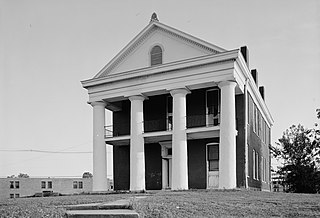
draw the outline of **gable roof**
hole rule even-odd
[[[193,44],[195,46],[207,51],[211,53],[218,53],[226,51],[226,50],[213,44],[207,42],[181,31],[166,25],[158,21],[153,19],[144,29],[125,46],[117,55],[94,76],[94,78],[98,78],[107,76],[111,71],[121,63],[129,54],[133,52],[136,47],[140,44],[153,32],[157,30],[161,30],[189,43]]]

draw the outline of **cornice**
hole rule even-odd
[[[167,30],[168,29],[159,28],[159,30],[175,37],[178,38],[183,41],[187,43],[195,46],[198,47],[203,48],[201,49],[206,50],[214,54],[220,53],[218,51],[206,46],[204,46],[204,45],[194,41],[194,40],[189,39],[174,32]]]
[[[248,83],[251,91],[256,102],[258,103],[260,110],[263,110],[265,115],[269,122],[270,126],[272,126],[274,122],[273,118],[265,102],[262,98],[257,86],[256,86],[255,82],[247,65],[242,55],[241,56],[241,52],[239,52],[239,55],[236,62],[238,63],[238,65],[245,76],[248,80]]]
[[[109,67],[107,67],[104,71],[99,77],[104,77],[119,64],[136,48],[150,35],[153,29],[149,29],[128,48],[113,62],[112,63]]]

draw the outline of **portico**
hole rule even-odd
[[[186,88],[179,88],[168,90],[173,100],[173,128],[166,131],[156,131],[149,133],[145,133],[144,124],[143,107],[144,101],[148,101],[147,97],[141,94],[127,97],[130,102],[130,134],[127,140],[130,145],[130,191],[140,191],[145,190],[145,156],[144,149],[145,141],[152,140],[161,144],[167,144],[163,147],[172,149],[169,159],[167,153],[164,155],[167,160],[162,163],[165,169],[171,166],[169,171],[163,171],[162,179],[164,183],[170,179],[170,183],[164,184],[163,187],[169,187],[173,190],[181,190],[188,189],[188,162],[187,145],[188,135],[194,139],[199,131],[198,138],[208,138],[213,137],[213,132],[212,127],[200,127],[206,129],[203,134],[199,129],[197,130],[193,128],[187,131],[186,95],[192,92]],[[221,91],[221,124],[215,127],[216,131],[215,135],[220,138],[220,148],[219,188],[236,188],[236,172],[235,139],[236,135],[235,116],[235,89],[236,83],[232,81],[224,81],[219,83]],[[104,183],[101,178],[106,178],[106,168],[105,143],[116,144],[117,140],[123,141],[123,136],[105,137],[104,133],[105,123],[104,125],[105,109],[108,103],[102,102],[93,102],[94,132],[94,162],[94,190],[101,191]]]

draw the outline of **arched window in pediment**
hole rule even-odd
[[[154,46],[151,50],[150,54],[151,62],[151,66],[153,66],[157,65],[162,64],[162,48],[159,46],[158,45]]]

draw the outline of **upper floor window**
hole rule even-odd
[[[73,181],[73,189],[83,189],[83,182],[81,181]]]
[[[19,181],[10,181],[10,189],[15,189],[13,188],[19,189],[20,188],[20,184]]]
[[[46,189],[46,181],[41,181],[41,187],[42,189]]]
[[[151,49],[150,55],[151,61],[151,66],[153,66],[157,65],[162,64],[162,50],[160,46],[157,45],[155,46]]]
[[[15,188],[18,189],[19,189],[20,186],[19,181],[15,181]]]
[[[10,189],[13,189],[14,187],[14,181],[10,181]]]
[[[48,181],[48,189],[52,189],[52,181]]]

